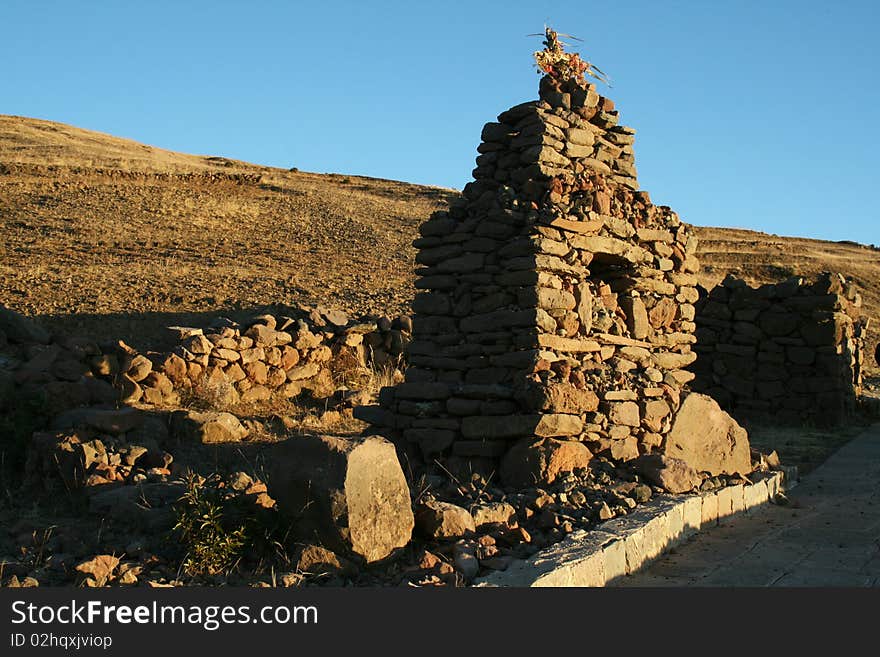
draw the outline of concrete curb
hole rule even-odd
[[[715,491],[694,495],[659,495],[626,516],[606,521],[590,531],[580,530],[571,534],[562,541],[541,551],[527,560],[514,562],[506,569],[475,580],[475,587],[603,587],[628,574],[635,572],[660,555],[702,529],[717,525],[720,519],[744,513],[773,499],[776,494],[797,485],[797,469],[784,466],[782,470],[756,475],[754,484],[729,486]]]

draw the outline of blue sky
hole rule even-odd
[[[636,154],[640,182],[656,203],[672,205],[686,221],[699,225],[743,227],[771,233],[880,244],[877,219],[880,71],[880,3],[873,1],[752,0],[704,1],[440,2],[135,2],[1,0],[0,5],[0,113],[46,118],[185,152],[226,156],[267,165],[372,176],[457,188],[469,181],[482,126],[508,107],[537,97],[538,77],[531,57],[545,23],[584,40],[576,49],[612,77],[613,87],[599,90],[616,101],[623,123],[637,129]]]

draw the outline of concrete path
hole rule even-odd
[[[750,512],[726,519],[718,526],[701,532],[639,572],[619,580],[619,586],[659,586],[686,587],[690,586],[749,587],[781,586],[852,587],[880,586],[880,425],[875,425],[842,448],[787,493],[791,503],[787,506],[765,505]]]

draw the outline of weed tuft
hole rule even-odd
[[[175,507],[177,521],[174,527],[187,551],[182,564],[183,571],[190,576],[210,576],[226,574],[236,567],[248,542],[248,533],[245,523],[234,521],[226,511],[224,507],[221,491],[198,475],[190,474],[186,482],[186,491]]]

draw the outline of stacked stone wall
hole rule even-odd
[[[840,423],[852,414],[861,393],[866,321],[861,312],[861,298],[854,285],[839,274],[825,273],[812,282],[796,276],[784,282],[753,288],[732,276],[710,291],[702,290],[701,300],[696,304],[697,342],[693,349],[699,356],[692,369],[696,376],[692,387],[711,396],[736,415],[743,418],[768,416],[788,422]]]
[[[288,314],[261,314],[241,324],[222,318],[209,328],[169,327],[177,336],[178,344],[168,352],[139,352],[120,341],[104,344],[73,336],[52,336],[44,332],[35,340],[16,345],[16,339],[10,339],[11,357],[3,364],[13,386],[25,395],[41,399],[48,416],[67,409],[94,404],[145,404],[167,407],[178,406],[186,395],[201,394],[220,407],[265,401],[275,396],[291,398],[306,392],[320,399],[345,389],[345,380],[360,377],[371,371],[394,373],[401,379],[405,352],[410,339],[411,321],[409,317],[351,320],[341,311],[322,309],[294,309]]]
[[[417,295],[413,304],[413,337],[405,383],[382,391],[381,409],[362,416],[392,429],[430,458],[443,454],[470,457],[499,457],[520,437],[544,437],[580,441],[592,451],[625,461],[662,446],[680,403],[682,390],[693,375],[684,368],[694,362],[697,242],[673,210],[652,204],[647,193],[638,190],[633,155],[634,130],[618,125],[613,103],[597,94],[594,87],[555,89],[543,81],[540,100],[515,106],[484,127],[473,182],[465,186],[463,202],[433,216],[419,228]]]

